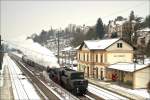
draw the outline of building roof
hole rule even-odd
[[[79,49],[81,45],[77,45],[79,46],[75,47],[75,50],[78,50]]]
[[[133,72],[144,68],[148,67],[149,64],[139,64],[135,63],[137,64],[133,63],[115,63],[117,64],[113,64],[107,67],[107,68],[119,70],[129,72]],[[135,68],[135,69],[134,70],[134,68]]]
[[[75,51],[76,49],[72,47],[68,46],[70,47],[67,47],[60,51]]]
[[[87,47],[87,48],[96,50],[101,49],[105,49],[111,45],[119,40],[120,40],[120,38],[116,38],[114,39],[110,39],[96,40],[90,40],[84,41],[84,42]]]

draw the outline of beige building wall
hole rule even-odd
[[[133,74],[129,72],[124,72],[124,80],[125,84],[127,82],[132,82],[133,80]]]
[[[146,88],[148,83],[150,80],[150,67],[147,67],[147,68],[140,70],[134,73],[134,88]]]
[[[101,78],[101,74],[102,74],[102,77],[104,78],[106,74],[106,71],[105,71],[105,66],[102,66],[102,65],[95,65],[95,68],[98,68],[98,79],[100,79]],[[95,70],[95,75],[96,75],[96,70]],[[101,73],[102,72],[102,73]]]
[[[106,61],[108,61],[105,63],[110,64],[111,64],[119,62],[133,62],[133,48],[129,45],[123,41],[121,40],[120,40],[114,44],[105,50],[107,50],[106,59],[107,57]],[[118,48],[117,45],[118,43],[122,43],[122,48]]]
[[[119,62],[132,62],[133,56],[133,54],[131,53],[118,53],[114,52],[114,53],[109,52],[108,54],[107,52],[107,64],[113,64]]]
[[[132,51],[133,49],[130,45],[121,40],[117,41],[117,42],[106,49],[108,51]],[[123,47],[122,48],[118,48],[117,45],[117,43],[122,43],[123,45]]]

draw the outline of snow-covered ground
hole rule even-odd
[[[4,75],[4,66],[5,66],[7,62],[6,63],[6,59],[3,59],[2,68],[0,71],[1,75],[0,73],[0,87],[2,87],[4,82],[3,73]]]
[[[42,98],[40,98],[32,84],[30,83],[26,76],[23,75],[23,74],[16,64],[12,61],[10,57],[5,54],[4,59],[4,63],[8,66],[10,74],[12,85],[14,97],[15,100],[39,100]]]
[[[94,85],[90,84],[88,84],[88,91],[92,93],[97,95],[98,96],[102,97],[103,99],[110,100],[110,99],[113,100],[129,100],[126,98],[111,92],[103,89]]]
[[[120,89],[127,92],[128,93],[138,95],[145,98],[146,99],[150,100],[150,95],[146,89],[134,89],[134,90],[127,88],[122,87],[115,85],[111,85],[111,87],[115,88],[113,89],[117,88],[115,89]]]

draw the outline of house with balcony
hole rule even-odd
[[[137,45],[143,45],[144,42],[146,46],[147,45],[150,39],[150,28],[146,27],[146,28],[139,30],[137,30],[137,38],[138,36],[137,41]],[[142,42],[143,42],[143,43],[142,44]]]
[[[79,71],[83,71],[85,72],[85,76],[90,78],[101,79],[101,80],[106,79],[106,68],[110,65],[116,63],[123,62],[132,63],[133,61],[133,47],[129,45],[129,44],[125,42],[122,39],[118,38],[114,38],[116,39],[112,39],[94,40],[88,40],[83,42],[78,49],[77,52],[78,69]]]

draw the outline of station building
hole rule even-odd
[[[77,55],[78,67],[77,69],[80,71],[84,71],[85,73],[85,77],[93,78],[103,80],[104,78],[105,80],[107,76],[106,73],[106,68],[110,65],[116,63],[123,62],[132,63],[133,61],[133,47],[129,45],[129,44],[125,42],[122,39],[118,38],[114,38],[116,39],[112,39],[94,40],[88,40],[83,42],[80,46],[77,51]]]

